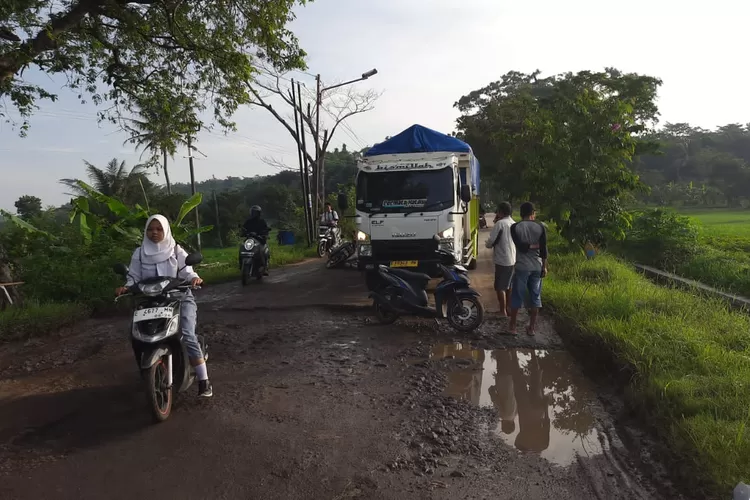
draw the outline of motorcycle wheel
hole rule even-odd
[[[325,241],[321,240],[318,244],[317,251],[318,256],[321,258],[325,255],[327,250]]]
[[[380,323],[385,325],[392,324],[397,320],[399,316],[398,313],[389,310],[383,306],[383,304],[377,301],[373,301],[373,307],[376,317]]]
[[[152,366],[148,370],[144,370],[144,380],[147,397],[152,416],[155,422],[163,422],[170,416],[172,407],[173,397],[172,388],[166,388],[167,378],[167,368],[162,358]]]
[[[242,279],[242,285],[245,286],[249,284],[250,279],[252,270],[252,266],[250,264],[244,263],[242,267],[242,273],[241,271]]]
[[[484,310],[483,305],[477,296],[463,296],[461,297],[452,297],[447,304],[447,319],[450,325],[459,332],[472,332],[483,323]]]

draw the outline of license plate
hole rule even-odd
[[[418,261],[416,260],[408,260],[406,261],[391,261],[390,266],[391,267],[418,267]]]
[[[171,319],[174,313],[173,308],[169,307],[159,307],[157,308],[148,308],[136,310],[133,315],[133,322],[138,322],[157,319]]]

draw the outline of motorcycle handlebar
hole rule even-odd
[[[179,285],[174,289],[181,290],[185,291],[190,289],[193,290],[199,290],[203,287],[199,286],[193,286],[189,284],[185,284],[183,285]],[[129,296],[134,296],[135,294],[131,292],[127,292],[122,294],[115,297],[114,302],[116,303],[122,298]]]

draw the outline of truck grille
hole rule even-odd
[[[412,260],[433,259],[438,248],[438,242],[433,239],[427,239],[423,240],[372,240],[373,258],[379,260]]]

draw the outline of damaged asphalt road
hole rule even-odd
[[[547,319],[535,339],[498,337],[499,326],[486,253],[471,277],[490,313],[481,331],[465,337],[431,320],[402,319],[392,326],[379,326],[369,314],[367,294],[360,274],[350,270],[325,270],[320,260],[273,271],[268,281],[243,288],[237,283],[205,287],[199,294],[199,329],[210,345],[209,371],[216,395],[209,401],[198,401],[193,390],[179,397],[167,423],[151,424],[127,337],[127,318],[92,319],[57,335],[3,347],[0,364],[0,499],[128,499],[138,498],[317,499],[647,499],[664,497],[641,476],[597,396],[597,389],[584,378]]]

